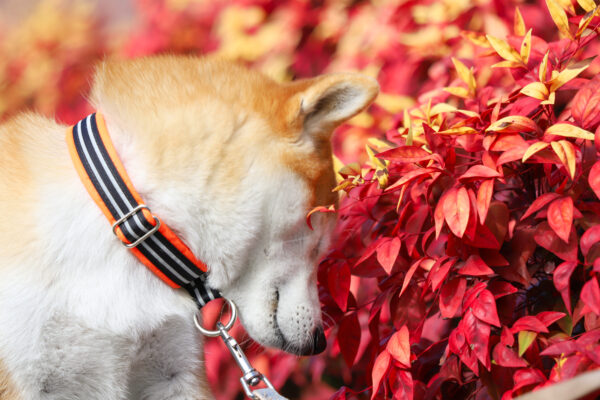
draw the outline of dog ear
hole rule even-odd
[[[379,91],[379,85],[375,79],[361,74],[353,73],[334,73],[321,76],[310,80],[310,85],[296,95],[300,103],[299,117],[303,123],[303,131],[310,134],[330,134],[335,127],[357,114],[368,106],[375,98]]]

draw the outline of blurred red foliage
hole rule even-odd
[[[241,60],[282,80],[353,68],[377,77],[383,90],[375,105],[339,129],[334,138],[342,197],[335,242],[319,269],[320,294],[328,327],[329,349],[324,357],[301,358],[248,345],[251,360],[286,396],[303,399],[410,398],[420,399],[451,398],[505,399],[600,366],[600,160],[600,111],[598,50],[599,8],[590,0],[493,0],[363,1],[239,0],[138,0],[137,25],[130,31],[112,34],[90,9],[82,6],[58,11],[44,2],[23,27],[0,33],[0,118],[6,118],[27,106],[71,123],[89,111],[85,96],[93,62],[103,56],[130,57],[165,52],[198,54],[213,53]],[[231,399],[240,395],[239,372],[218,340],[206,344],[208,376],[218,398]],[[215,308],[206,312],[207,320],[217,318]]]

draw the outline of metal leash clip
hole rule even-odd
[[[207,330],[199,323],[197,314],[194,315],[194,322],[198,330],[207,337],[215,337],[220,336],[242,372],[242,376],[240,380],[246,394],[250,398],[256,400],[288,400],[284,397],[279,395],[269,380],[252,366],[236,340],[228,332],[232,327],[237,317],[237,309],[234,303],[230,299],[225,299],[230,309],[231,317],[225,326],[219,321],[216,326],[218,330]],[[262,381],[268,387],[266,388],[252,390],[251,387],[257,386]]]

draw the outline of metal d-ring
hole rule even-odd
[[[230,320],[221,328],[228,332],[232,328],[237,318],[237,308],[233,302],[226,298],[224,300],[226,301],[229,307],[231,313]],[[218,330],[209,330],[203,327],[198,320],[198,312],[193,316],[195,325],[200,332],[206,336],[211,337],[217,337],[221,335],[221,330],[217,329]]]

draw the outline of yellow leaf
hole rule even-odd
[[[490,125],[486,130],[486,132],[492,131],[495,132],[502,132],[511,127],[513,132],[516,129],[524,131],[537,131],[538,129],[537,125],[534,121],[527,117],[521,116],[508,116],[498,120]]]
[[[580,74],[583,71],[588,68],[594,57],[589,58],[572,64],[563,70],[555,77],[550,81],[550,91],[555,91],[563,85]]]
[[[522,42],[520,51],[520,55],[523,60],[524,63],[527,64],[529,59],[531,48],[531,41],[532,29],[529,29]]]
[[[430,112],[432,116],[435,115],[442,113],[453,112],[457,111],[457,108],[447,103],[438,103],[431,108]]]
[[[346,165],[341,168],[337,169],[338,173],[342,176],[360,176],[361,174],[361,168],[359,163],[355,162],[356,163],[351,163]]]
[[[367,139],[367,143],[368,143],[373,146],[378,148],[379,151],[384,151],[389,149],[392,147],[396,147],[389,142],[378,138],[372,137]]]
[[[566,162],[564,164],[572,180],[573,179],[576,171],[576,152],[574,147],[572,143],[566,140],[561,140],[557,142],[563,149],[566,158]]]
[[[461,61],[453,57],[451,59],[454,65],[458,75],[460,79],[464,81],[469,87],[469,92],[473,94],[476,88],[475,78],[473,73],[471,69],[467,68]]]
[[[492,65],[492,68],[498,68],[502,67],[507,68],[517,68],[525,66],[522,63],[513,61],[502,61],[498,63]]]
[[[587,12],[589,12],[595,9],[596,7],[596,5],[594,1],[592,0],[577,0],[578,4]]]
[[[566,137],[570,137],[583,139],[590,140],[594,140],[594,134],[577,126],[565,123],[560,123],[553,125],[546,129],[545,134],[549,134],[561,136]]]
[[[522,16],[518,7],[517,6],[515,10],[514,23],[514,32],[515,36],[524,36],[526,31],[526,27]]]
[[[405,127],[407,127],[408,131],[407,133],[406,144],[410,146],[413,145],[413,139],[414,135],[412,123],[410,114],[409,114],[408,110],[404,110],[403,117],[403,122]]]
[[[393,114],[398,113],[403,110],[412,107],[414,104],[414,100],[407,96],[398,95],[386,93],[381,92],[377,97],[375,101],[376,104],[382,107],[387,111]]]
[[[468,98],[469,96],[469,92],[466,88],[460,87],[445,87],[444,90],[456,96],[463,98]]]
[[[483,34],[477,32],[469,31],[463,31],[462,30],[461,35],[462,36],[470,41],[474,44],[481,47],[485,48],[489,48],[490,46],[489,42],[488,42]]]
[[[567,156],[563,147],[559,142],[551,142],[551,146],[555,153],[558,157],[563,165],[567,168],[568,161]]]
[[[512,61],[517,63],[521,63],[521,58],[519,54],[505,41],[501,39],[494,37],[490,35],[486,35],[486,37],[496,52],[504,59],[508,61]]]
[[[542,101],[540,104],[544,105],[545,104],[550,105],[554,105],[555,104],[555,100],[556,92],[550,92],[550,93],[547,100]]]
[[[524,94],[531,97],[541,100],[546,100],[549,93],[546,85],[540,82],[532,82],[521,89],[520,93]]]
[[[576,33],[576,38],[580,38],[590,23],[596,16],[600,15],[600,7],[596,7],[596,8],[586,13],[582,19],[580,21],[577,32]]]
[[[544,149],[550,145],[549,143],[545,142],[538,142],[534,143],[528,148],[523,156],[522,161],[524,163],[532,156],[538,152]]]
[[[568,18],[566,13],[562,6],[555,0],[546,0],[546,4],[553,20],[560,32],[565,36],[572,39],[573,37],[570,31],[568,22]]]
[[[539,68],[539,78],[540,82],[546,82],[547,70],[549,52],[548,50],[544,56]]]
[[[379,169],[383,169],[387,167],[387,161],[383,160],[380,159],[376,157],[377,152],[370,147],[371,146],[366,145],[366,151],[369,157],[369,159],[373,165],[374,166]]]
[[[575,9],[573,5],[572,0],[556,0],[559,5],[565,10],[571,14],[574,15],[575,13]]]
[[[460,127],[456,128],[452,128],[437,132],[438,134],[447,135],[462,135],[473,134],[478,133],[478,131],[471,127]]]
[[[520,358],[531,345],[537,336],[536,332],[529,331],[523,330],[525,331],[520,331],[518,334],[518,354]]]

